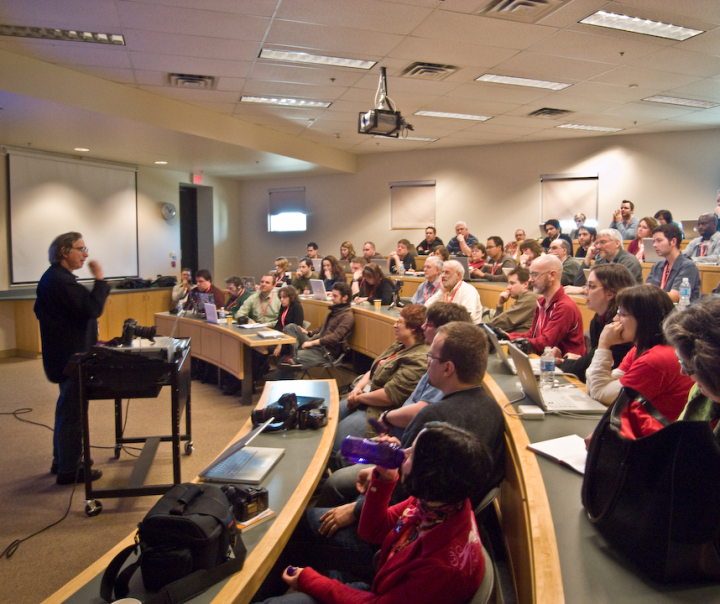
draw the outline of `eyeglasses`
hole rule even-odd
[[[433,356],[431,352],[427,352],[429,353],[426,353],[426,362],[429,363],[433,360],[436,360],[440,362],[447,362],[445,361],[447,360],[440,357]]]
[[[80,251],[83,253],[88,253],[89,251],[90,250],[86,247],[74,247],[73,245],[72,249],[75,250]]]
[[[586,288],[591,291],[592,291],[596,289],[602,289],[602,285],[595,283],[589,283],[589,281],[586,285]]]
[[[677,351],[676,350],[676,354],[682,372],[689,377],[695,374],[696,372],[695,370],[691,369],[688,368],[684,362],[677,353]]]
[[[531,271],[530,276],[532,279],[536,279],[540,276],[546,274],[551,271],[545,271],[540,273],[532,272]]]
[[[632,317],[632,315],[626,311],[624,311],[621,309],[619,307],[616,314],[621,317]]]

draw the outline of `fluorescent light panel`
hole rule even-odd
[[[532,79],[492,74],[485,74],[476,79],[476,81],[531,87],[558,91],[572,86],[572,84]]]
[[[705,32],[702,30],[698,30],[630,16],[603,11],[599,11],[581,20],[579,23],[642,34],[679,41],[686,40]]]
[[[692,107],[699,108],[711,108],[719,106],[720,104],[711,102],[688,99],[658,95],[653,96],[642,99],[643,101],[647,101]]]
[[[617,128],[574,124],[567,123],[556,126],[556,128],[568,129],[581,130],[603,132],[616,132],[623,131],[623,128]]]
[[[39,27],[19,26],[4,24],[0,24],[0,35],[16,37],[32,38],[95,43],[117,45],[125,45],[125,41],[123,36],[119,34],[102,33],[63,29],[56,29]]]
[[[241,102],[250,103],[269,104],[270,105],[303,108],[328,108],[332,103],[330,102],[308,100],[277,97],[268,97],[242,96],[240,100]]]
[[[261,49],[260,58],[277,60],[308,64],[333,66],[340,67],[347,67],[366,70],[372,68],[377,62],[319,55],[315,55],[303,52],[287,51],[283,51],[268,49]]]
[[[465,114],[430,111],[417,111],[413,115],[432,117],[449,118],[469,120],[480,121],[488,121],[493,116],[488,116]]]
[[[74,148],[75,151],[82,152],[89,152],[89,149],[87,148],[83,148],[77,147],[79,148]]]
[[[404,137],[401,136],[397,138],[393,137],[389,137],[381,135],[376,135],[372,138],[380,138],[393,140],[408,141],[419,141],[434,142],[438,140],[437,138],[415,137],[410,136]]]

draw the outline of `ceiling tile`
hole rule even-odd
[[[714,0],[684,0],[680,3],[675,0],[622,0],[622,4],[634,7],[637,10],[645,10],[662,11],[672,14],[699,19],[705,19],[716,23],[720,23],[720,5]],[[685,23],[676,23],[679,25],[685,25]]]
[[[365,75],[364,71],[353,69],[337,69],[276,63],[258,59],[250,73],[250,79],[264,80],[268,81],[301,83],[319,85],[351,86],[355,84]],[[336,80],[331,83],[331,79]]]
[[[614,68],[612,64],[561,57],[553,57],[537,53],[524,51],[495,67],[495,71],[504,75],[511,75],[515,76],[564,82],[571,80],[583,80],[593,78]]]
[[[551,91],[544,89],[498,84],[483,82],[473,82],[473,83],[460,86],[447,94],[447,96],[477,100],[505,102],[511,102],[521,104],[529,103],[545,97],[552,96]]]
[[[473,44],[450,40],[436,40],[429,44],[427,38],[408,36],[389,53],[390,57],[405,59],[408,63],[415,61],[449,64],[461,67],[473,65],[490,68],[510,58],[518,51],[514,49],[502,48]]]
[[[651,43],[652,38],[645,36],[646,41],[625,41],[606,36],[589,34],[571,31],[561,31],[548,38],[534,45],[527,50],[553,56],[557,56],[616,64],[625,64],[663,49],[663,47]]]
[[[302,84],[266,81],[248,79],[243,89],[243,95],[260,96],[268,96],[268,95],[317,100],[331,101],[341,97],[347,89],[345,87],[328,85],[329,86],[318,86]]]
[[[629,103],[613,109],[606,112],[607,114],[631,117],[644,118],[667,119],[684,115],[698,110],[695,109],[673,105],[650,102],[640,103]]]
[[[563,96],[566,92],[571,95],[586,97],[603,101],[618,103],[636,101],[641,99],[658,93],[659,89],[646,88],[607,84],[594,81],[581,82],[566,90],[558,92],[558,95]]]
[[[256,59],[260,51],[260,43],[238,40],[164,33],[139,30],[128,30],[125,32],[127,48],[133,51],[205,58],[230,59],[240,61],[251,62]]]
[[[242,0],[242,3],[237,0],[202,0],[202,10],[268,17],[272,16],[277,5],[277,0]],[[169,7],[197,9],[199,4],[197,0],[152,0],[152,3]],[[140,3],[147,3],[149,0],[139,0]],[[126,2],[134,2],[137,0],[122,0]]]
[[[120,68],[101,67],[78,65],[74,65],[71,69],[99,78],[125,84],[134,85],[136,82],[135,75],[132,69]]]
[[[703,77],[712,77],[720,74],[720,57],[711,56],[695,52],[682,50],[674,47],[664,49],[643,58],[634,61],[632,65],[643,68],[660,70]]]
[[[213,90],[201,90],[163,86],[150,86],[140,85],[139,88],[151,93],[175,99],[189,102],[198,101],[209,101],[223,103],[235,103],[238,101],[236,92],[228,92]]]
[[[672,90],[673,96],[682,96],[689,95],[693,97],[698,97],[702,100],[710,100],[720,102],[720,79],[704,79],[688,85],[679,87]]]
[[[692,75],[673,73],[655,69],[650,69],[633,66],[623,66],[602,74],[593,78],[593,82],[598,82],[623,86],[637,85],[642,88],[650,88],[660,90],[669,90],[680,86],[687,85],[699,80],[700,78]]]
[[[147,71],[160,71],[166,73],[178,73],[198,75],[225,76],[244,78],[250,72],[251,63],[247,63],[236,61],[190,57],[179,57],[175,55],[169,55],[149,53],[131,52],[130,57],[134,68]]]
[[[114,0],[78,0],[66,1],[62,3],[62,10],[58,10],[58,3],[54,0],[3,0],[1,12],[3,23],[13,25],[67,29],[78,29],[103,33],[118,33],[121,26]]]

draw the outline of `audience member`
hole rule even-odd
[[[397,249],[389,255],[389,259],[390,273],[397,274],[408,270],[415,271],[415,261],[414,256],[409,252],[413,247],[412,243],[406,239],[400,239],[397,244]]]
[[[353,259],[356,255],[353,244],[349,241],[344,241],[340,247],[340,255],[339,260],[349,262]]]
[[[520,252],[519,265],[523,268],[529,269],[533,261],[541,256],[545,255],[545,250],[536,240],[532,239],[523,241],[518,248]]]
[[[344,352],[343,343],[354,327],[354,315],[350,304],[351,294],[350,286],[345,282],[334,283],[331,293],[331,299],[332,303],[329,308],[329,312],[319,331],[314,335],[303,328],[301,324],[288,324],[284,330],[287,335],[296,338],[296,343],[292,345],[294,352],[291,359],[284,359],[280,362],[274,376],[275,379],[294,379],[294,370],[307,370],[338,358]]]
[[[617,310],[616,296],[622,290],[636,285],[635,280],[625,266],[618,264],[601,264],[592,267],[585,289],[585,297],[588,310],[596,312],[589,325],[590,346],[584,355],[567,353],[563,356],[558,347],[552,348],[556,358],[556,364],[566,373],[575,374],[581,381],[586,382],[586,371],[591,362],[603,328],[614,320]],[[609,348],[612,355],[612,368],[617,368],[632,347],[632,343],[618,343]]]
[[[440,276],[444,263],[439,257],[430,255],[426,260],[424,266],[424,273],[425,281],[419,287],[411,299],[411,304],[425,304],[439,289],[441,285],[441,280]]]
[[[535,309],[532,325],[529,331],[523,333],[513,332],[509,334],[510,339],[527,338],[536,354],[542,354],[546,346],[558,347],[563,355],[569,352],[581,355],[585,354],[585,346],[582,319],[577,305],[565,292],[560,283],[562,268],[562,264],[556,256],[546,255],[533,261],[530,271],[530,283],[535,293],[541,296]]]
[[[720,219],[720,190],[718,190],[717,201],[717,202],[716,206],[714,210],[714,214]]]
[[[363,246],[363,255],[366,264],[374,261],[376,259],[380,259],[384,257],[376,251],[376,247],[374,243],[370,241],[366,241]]]
[[[468,264],[469,270],[469,276],[471,277],[480,276],[475,274],[484,266],[487,259],[487,253],[485,245],[479,242],[477,242],[472,245],[472,254]]]
[[[450,254],[447,248],[443,246],[439,246],[435,248],[434,252],[431,252],[431,255],[434,255],[442,259],[443,263],[450,259]]]
[[[455,226],[456,236],[450,239],[446,247],[449,253],[453,255],[460,255],[471,256],[471,245],[479,240],[470,233],[469,232],[467,225],[464,221],[458,221]]]
[[[596,260],[596,264],[615,263],[626,266],[636,280],[638,284],[642,283],[642,268],[636,257],[623,249],[622,237],[616,229],[604,229],[598,232],[596,240],[590,247],[581,267],[583,269],[589,268],[597,252],[601,258]],[[582,293],[586,282],[583,270],[579,270],[576,274],[573,284],[575,288],[567,289],[567,293]]]
[[[374,262],[366,265],[363,269],[362,278],[359,284],[359,292],[354,299],[355,303],[371,302],[378,299],[381,299],[381,305],[386,306],[391,304],[393,299],[394,286],[391,280],[384,276],[382,269]]]
[[[285,285],[291,285],[291,276],[289,272],[289,263],[285,257],[278,257],[275,261],[275,272],[274,287],[279,288]]]
[[[280,302],[279,298],[273,290],[274,280],[274,275],[267,273],[261,277],[258,290],[249,297],[245,301],[240,308],[235,314],[235,318],[244,317],[248,317],[250,323],[258,322],[271,325],[276,323],[278,318],[280,306]]]
[[[196,272],[196,285],[190,294],[191,301],[193,304],[197,304],[198,294],[207,294],[213,296],[213,302],[217,309],[219,310],[223,308],[225,299],[224,292],[212,284],[212,280],[211,273],[206,269],[201,269]]]
[[[669,224],[673,224],[679,228],[684,240],[684,235],[682,227],[679,223],[673,220],[673,214],[668,210],[660,210],[655,213],[654,217],[657,221],[659,225]]]
[[[307,257],[311,259],[321,259],[322,257],[318,252],[318,244],[314,242],[307,243]]]
[[[582,226],[584,227],[579,228],[577,237],[578,245],[574,255],[575,258],[581,259],[586,257],[589,247],[596,241],[597,232],[594,227]]]
[[[322,268],[319,276],[323,281],[326,292],[331,291],[333,285],[338,282],[346,282],[345,272],[334,257],[329,255],[322,259]]]
[[[530,274],[528,269],[517,267],[508,274],[508,285],[506,290],[500,293],[495,314],[491,322],[498,328],[507,332],[525,332],[531,328],[535,309],[540,296],[530,289],[529,284]],[[504,306],[510,297],[516,302],[505,311]]]
[[[364,257],[355,257],[350,262],[351,272],[352,276],[351,287],[353,297],[359,295],[361,285],[363,278],[363,270],[366,265]]]
[[[541,243],[541,247],[548,251],[551,242],[558,238],[564,239],[572,245],[572,241],[568,235],[562,233],[562,228],[559,221],[555,219],[549,219],[544,224],[544,228],[547,235]]]
[[[690,377],[683,375],[673,348],[667,345],[662,328],[663,321],[675,308],[668,295],[656,286],[645,284],[628,288],[619,292],[616,299],[618,310],[612,323],[604,327],[591,363],[587,370],[587,392],[595,399],[608,405],[616,399],[622,387],[632,388],[649,400],[656,409],[672,422],[676,420],[684,408],[693,383]],[[641,436],[653,431],[654,420],[641,411],[643,406],[634,401],[622,414],[627,417],[633,434]],[[631,342],[635,345],[616,369],[612,369],[613,358],[610,346]]]
[[[505,246],[505,253],[511,256],[514,260],[518,260],[520,254],[519,251],[519,245],[526,239],[526,235],[525,231],[521,229],[517,229],[514,235],[514,241],[508,242]]]
[[[286,285],[280,288],[278,295],[281,305],[277,322],[273,328],[278,331],[286,333],[286,329],[290,324],[302,327],[304,322],[304,312],[297,291],[294,287]],[[282,346],[278,344],[272,352],[277,357],[293,356],[294,348],[292,344],[287,344]]]
[[[633,216],[634,208],[633,202],[627,200],[623,200],[619,209],[613,213],[613,219],[608,228],[617,230],[621,235],[622,239],[629,240],[633,239],[636,235],[638,223],[638,219]]]
[[[192,271],[188,268],[183,268],[181,272],[181,281],[174,286],[171,295],[172,301],[176,304],[188,295],[188,292],[193,289],[194,286],[192,282]]]
[[[586,216],[582,213],[577,213],[574,217],[574,221],[576,225],[576,228],[572,230],[570,234],[570,238],[574,241],[578,239],[579,230],[583,227],[586,220]]]
[[[658,222],[653,217],[645,217],[639,221],[636,236],[630,243],[627,248],[628,253],[632,254],[637,258],[639,262],[645,262],[644,238],[652,238],[652,231],[658,226]]]
[[[483,268],[473,272],[473,276],[495,282],[507,282],[507,277],[505,273],[502,269],[514,269],[517,265],[516,261],[509,255],[504,252],[504,245],[502,239],[497,236],[493,236],[487,239],[486,249],[488,258]]]
[[[299,262],[295,277],[292,281],[292,286],[301,294],[306,294],[311,293],[311,287],[310,280],[318,277],[313,274],[313,264],[312,259],[304,256]]]
[[[430,307],[434,303],[439,301],[448,302],[453,302],[464,306],[470,314],[474,323],[480,323],[482,319],[482,305],[479,295],[478,290],[470,284],[463,281],[464,273],[464,268],[457,260],[450,260],[444,263],[441,274],[441,289],[434,294],[424,305]]]
[[[244,282],[240,277],[232,276],[225,280],[227,289],[229,296],[224,308],[230,315],[234,315],[245,301],[250,297],[251,293],[244,288]]]
[[[443,245],[443,241],[436,236],[436,229],[432,225],[425,228],[425,238],[416,248],[418,254],[425,255],[429,254],[437,247]]]
[[[672,301],[676,304],[680,299],[679,289],[684,278],[688,279],[691,289],[691,301],[697,300],[701,293],[701,285],[699,271],[694,262],[686,256],[680,253],[679,247],[681,240],[680,228],[673,224],[658,225],[653,231],[653,247],[656,253],[664,259],[655,263],[651,269],[646,282],[657,286],[667,293]]]
[[[707,213],[702,215],[698,218],[697,229],[700,236],[691,241],[682,253],[698,264],[718,264],[720,248],[720,233],[718,233],[718,218],[715,214]]]
[[[558,238],[551,243],[549,249],[549,253],[556,256],[563,263],[563,268],[561,278],[561,285],[564,286],[572,284],[576,274],[580,268],[580,262],[572,257],[572,244],[569,244],[566,240]]]

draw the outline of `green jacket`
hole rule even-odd
[[[371,374],[370,387],[371,391],[383,388],[392,402],[393,407],[400,407],[409,397],[415,389],[418,383],[427,370],[426,354],[429,350],[429,346],[423,342],[405,349],[400,342],[395,342],[375,359],[371,368]],[[380,361],[387,359],[380,365]]]
[[[269,300],[260,301],[260,292],[255,292],[246,300],[235,314],[235,318],[246,316],[259,323],[266,323],[271,325],[275,325],[278,318],[281,305],[278,292],[274,290],[269,293]]]

